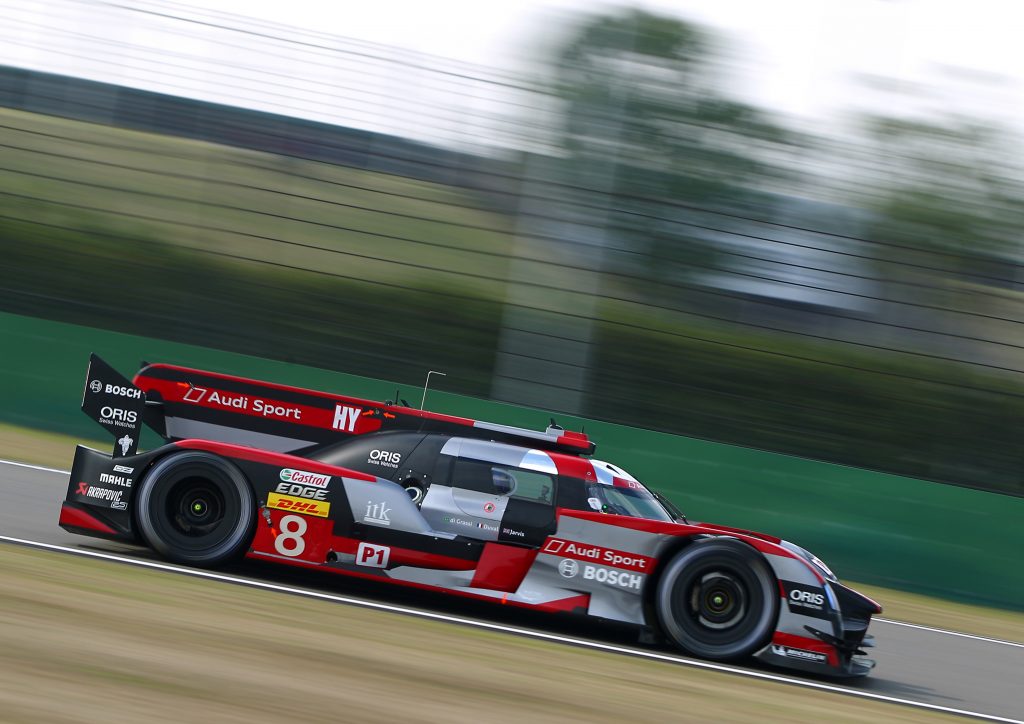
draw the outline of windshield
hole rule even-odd
[[[586,484],[588,503],[591,508],[600,512],[674,523],[674,518],[649,490],[627,472],[604,461],[591,460],[599,480]]]
[[[668,522],[674,522],[672,518],[661,504],[650,492],[643,488],[628,488],[605,485],[599,483],[587,485],[588,500],[592,508],[601,512]]]

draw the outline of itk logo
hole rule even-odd
[[[368,500],[365,514],[362,521],[378,525],[390,526],[391,522],[388,515],[393,509],[386,507],[386,502],[374,503]]]
[[[341,405],[336,405],[335,412],[332,424],[333,429],[350,433],[354,432],[357,420],[362,411],[361,408]]]
[[[100,393],[103,388],[103,385],[101,381],[97,379],[95,379],[90,382],[89,386],[90,390],[94,393]]]
[[[579,573],[579,564],[574,559],[564,559],[559,563],[558,570],[561,575],[566,578],[573,578]]]

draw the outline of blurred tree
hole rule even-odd
[[[950,278],[971,282],[1006,284],[1023,281],[1012,266],[1019,266],[1022,251],[1021,232],[1024,227],[1024,168],[1016,161],[1019,155],[1007,134],[973,121],[953,118],[938,122],[921,122],[872,117],[867,124],[871,137],[877,144],[882,164],[879,184],[883,193],[875,205],[879,215],[872,237],[896,246],[888,253],[895,261],[908,260],[940,269]],[[927,258],[915,253],[907,249],[919,249]]]
[[[688,221],[708,222],[692,209],[735,210],[756,206],[758,188],[785,175],[777,163],[779,146],[794,138],[753,107],[728,98],[720,92],[720,51],[707,32],[689,23],[639,10],[624,10],[617,13],[587,18],[556,54],[553,68],[554,92],[562,102],[564,122],[559,143],[565,155],[565,171],[572,184],[591,191],[590,203],[604,210],[597,220],[609,228],[608,237],[635,253],[626,256],[639,260],[653,279],[664,281],[686,274],[688,266],[706,267],[714,262],[716,237],[677,223]],[[728,221],[717,217],[719,228]]]

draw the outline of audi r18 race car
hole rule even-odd
[[[882,611],[875,602],[841,584],[825,564],[803,548],[770,535],[688,520],[670,503],[618,466],[592,457],[596,446],[585,435],[555,426],[536,431],[165,364],[145,364],[130,382],[94,354],[91,358],[81,407],[116,438],[113,455],[78,445],[59,524],[70,532],[148,545],[167,559],[191,565],[214,567],[241,556],[423,588],[549,612],[572,612],[636,625],[646,638],[664,639],[690,655],[721,661],[752,657],[771,664],[836,676],[862,676],[874,666],[861,649],[873,645],[867,630],[872,615]],[[167,442],[140,454],[137,443],[143,422]]]

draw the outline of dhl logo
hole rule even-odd
[[[330,509],[330,503],[324,501],[312,500],[289,496],[271,492],[268,498],[267,507],[292,512],[321,517],[327,517]]]

